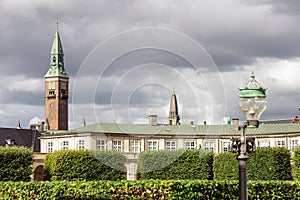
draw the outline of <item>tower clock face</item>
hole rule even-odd
[[[61,85],[61,89],[62,89],[66,90],[67,88],[67,83],[66,82],[62,82]]]
[[[55,82],[49,82],[48,87],[48,89],[55,89]]]

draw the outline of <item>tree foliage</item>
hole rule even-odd
[[[33,152],[29,149],[22,147],[0,147],[0,181],[29,181],[30,179],[30,175],[32,174]]]

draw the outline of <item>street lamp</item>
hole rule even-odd
[[[239,199],[244,200],[248,199],[247,194],[247,162],[248,158],[247,152],[250,153],[255,151],[255,142],[254,138],[246,139],[245,132],[246,128],[257,128],[259,125],[259,120],[261,115],[267,107],[266,94],[266,88],[263,88],[255,79],[254,71],[251,75],[250,80],[246,87],[239,88],[239,93],[240,101],[238,105],[240,109],[246,117],[246,121],[243,123],[242,128],[240,139],[235,139],[232,144],[233,146],[233,151],[238,150],[239,154],[237,158],[238,162],[239,174]]]

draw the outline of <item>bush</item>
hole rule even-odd
[[[300,179],[300,146],[295,149],[294,150],[294,155],[292,159],[293,165],[293,175],[295,180],[299,181]]]
[[[285,148],[279,147],[275,148],[267,147],[263,147],[261,148],[257,148],[256,153],[248,154],[249,158],[247,162],[247,179],[250,180],[292,180],[292,170],[290,160],[291,159],[290,152]],[[238,180],[238,162],[236,158],[237,154],[226,152],[215,156],[214,165],[214,178],[217,180]]]
[[[26,148],[22,147],[0,147],[0,181],[29,181],[30,179],[30,175],[32,174],[33,152],[30,150]]]
[[[230,152],[222,152],[224,153],[217,154],[215,155],[214,160],[213,168],[214,174],[214,179],[217,180],[238,180],[238,162],[236,158],[236,156],[239,154],[235,154]]]
[[[123,181],[71,182],[62,181],[44,182],[0,182],[0,196],[4,199],[83,199],[166,199],[200,199],[222,199],[227,200],[238,199],[238,181],[218,181],[196,180],[171,180],[167,181],[151,180],[144,180],[140,181]],[[248,195],[249,199],[261,200],[262,199],[300,199],[300,186],[298,182],[284,181],[248,181]]]
[[[70,150],[61,150],[46,155],[45,164],[46,179],[49,180],[117,180],[124,179],[124,166],[126,158],[120,152],[110,151],[93,151],[91,152],[86,150],[82,151]],[[111,167],[103,160],[111,160]]]
[[[248,161],[248,169],[247,167],[248,172],[247,176],[249,180],[292,180],[292,176],[291,157],[290,152],[286,148],[280,147],[273,148],[269,147],[264,147],[262,148],[258,148],[256,152],[250,155],[250,159]]]
[[[211,151],[197,150],[182,150],[170,151],[166,150],[154,151],[145,151],[140,153],[138,161],[138,170],[140,179],[161,179],[165,180],[174,179],[213,179],[213,154]]]

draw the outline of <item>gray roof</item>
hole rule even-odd
[[[40,152],[40,139],[38,138],[40,135],[40,133],[36,130],[26,129],[6,128],[0,128],[0,146],[6,146],[6,140],[11,139],[15,141],[16,146],[21,146],[25,147],[30,148],[35,152]]]

